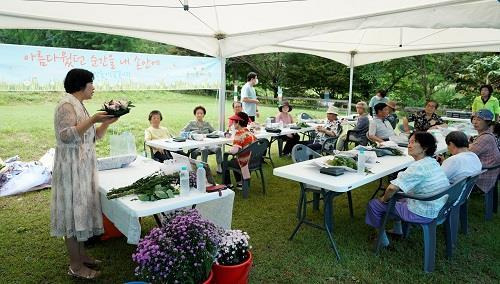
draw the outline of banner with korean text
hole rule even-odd
[[[179,90],[202,89],[218,89],[220,82],[220,61],[211,57],[199,57],[163,55],[107,51],[43,47],[5,44],[0,44],[0,91],[64,91],[63,83],[66,73],[72,68],[82,68],[93,72],[95,76],[94,83],[96,90]]]

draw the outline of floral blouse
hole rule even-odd
[[[434,126],[444,124],[444,122],[440,116],[439,116],[435,113],[433,113],[430,119],[427,119],[426,116],[425,110],[423,110],[416,113],[412,114],[408,117],[408,121],[410,122],[414,121],[414,126],[415,130],[420,131],[426,131],[430,128]]]

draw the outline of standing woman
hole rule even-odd
[[[83,242],[89,238],[103,233],[102,215],[97,178],[95,140],[104,137],[109,125],[119,119],[102,112],[98,112],[91,117],[82,102],[92,98],[94,91],[93,81],[94,77],[93,73],[83,69],[73,69],[68,72],[64,81],[64,86],[67,93],[57,105],[54,118],[54,127],[57,144],[55,154],[53,171],[51,213],[51,235],[57,237],[64,237],[70,259],[68,274],[78,278],[93,279],[99,276],[99,272],[90,268],[101,263],[86,254]],[[94,126],[97,123],[101,123],[98,127]]]
[[[500,108],[498,99],[492,96],[493,91],[493,87],[488,84],[480,86],[480,95],[475,98],[472,105],[472,110],[473,114],[477,113],[480,109],[487,109],[491,111],[494,115],[494,121],[498,121],[498,119],[500,112]]]

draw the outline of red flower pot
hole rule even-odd
[[[210,271],[210,273],[207,280],[204,281],[203,284],[213,284],[214,282],[214,275],[213,271]]]
[[[226,265],[222,265],[215,263],[212,268],[212,270],[214,273],[214,279],[216,284],[247,284],[251,267],[252,265],[253,257],[252,252],[248,251],[249,256],[246,261],[240,264],[227,266]]]

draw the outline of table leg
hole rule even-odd
[[[161,229],[162,225],[162,224],[158,214],[155,214],[153,215],[156,222],[159,228],[160,227]]]
[[[325,208],[324,213],[324,225],[325,229],[333,250],[334,250],[337,260],[340,261],[340,256],[335,241],[332,236],[333,232],[333,200],[335,196],[339,195],[339,193],[330,191],[325,191],[327,190],[322,189],[322,193],[324,197],[324,204]]]

